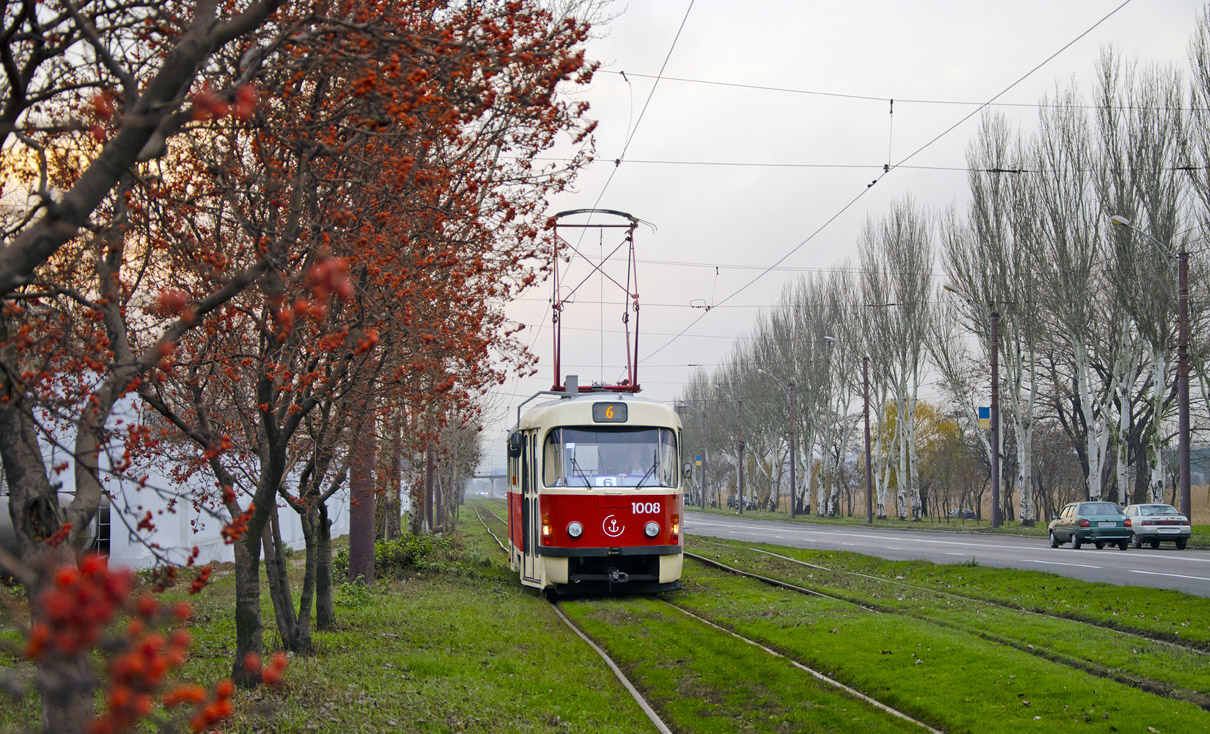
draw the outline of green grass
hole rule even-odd
[[[690,549],[881,609],[877,614],[848,603],[781,590],[686,561],[685,589],[661,598],[764,643],[948,732],[1083,731],[1210,731],[1210,714],[1183,699],[1210,695],[1208,655],[1188,653],[1113,631],[1087,627],[1081,619],[1210,647],[1210,608],[1205,599],[1167,591],[1084,583],[1048,574],[970,566],[888,561],[847,553],[764,547],[833,569],[824,572],[746,549],[748,545],[691,538]],[[422,566],[374,587],[344,586],[337,590],[338,628],[315,633],[315,654],[292,657],[284,688],[236,693],[237,717],[224,731],[605,732],[649,731],[650,723],[597,656],[565,627],[536,593],[522,588],[468,507],[455,542]],[[904,723],[823,685],[784,660],[744,644],[652,598],[568,601],[563,605],[616,659],[674,730],[690,732],[897,731]],[[211,586],[195,602],[193,653],[181,678],[211,683],[230,674],[234,633],[232,572],[220,567]],[[33,694],[0,702],[0,732],[37,725],[37,700]],[[0,669],[28,679],[31,666],[0,654]],[[269,652],[273,650],[272,614],[266,596],[262,606]],[[839,571],[867,574],[919,587],[896,586]],[[1164,697],[1122,684],[1134,680],[1167,693]],[[11,625],[0,621],[0,639],[15,640]],[[1057,619],[1026,613],[1031,609],[1064,615]]]
[[[1119,680],[1141,682],[1158,691],[1210,704],[1210,656],[1138,637],[1131,632],[1152,633],[1115,616],[1117,629],[1099,628],[1077,618],[1059,618],[1021,612],[1024,604],[1042,608],[1037,598],[1050,589],[1064,589],[1068,580],[1048,574],[1033,574],[1020,583],[1008,583],[1016,572],[967,566],[937,566],[924,562],[881,562],[852,554],[805,551],[765,546],[784,555],[850,573],[803,566],[732,543],[701,543],[695,552],[747,570],[891,612],[933,622]],[[1206,603],[1188,595],[1141,588],[1137,604],[1157,615],[1149,621],[1171,628],[1179,621],[1194,629],[1210,626]],[[1080,584],[1080,588],[1066,589],[1060,594],[1093,609],[1099,603],[1120,603],[1121,589],[1094,584]],[[1191,615],[1190,621],[1169,616],[1179,608]],[[1080,619],[1105,623],[1085,613]],[[968,580],[973,574],[983,581]]]
[[[566,628],[540,596],[520,587],[515,576],[500,567],[503,556],[485,535],[467,534],[456,549],[456,559],[443,564],[444,572],[419,572],[403,580],[369,588],[347,587],[337,592],[339,628],[315,633],[315,654],[292,657],[283,689],[236,693],[237,718],[223,731],[326,732],[630,732],[650,730],[650,724],[605,664]],[[195,600],[194,647],[180,679],[211,683],[230,674],[234,641],[233,578],[230,569],[220,569],[210,587]],[[0,732],[37,725],[36,697],[32,693],[16,706],[11,699],[0,699]],[[272,613],[265,594],[262,610],[268,648],[273,651]],[[0,660],[0,665],[29,673],[29,665]]]
[[[1145,731],[1148,725],[1164,731],[1205,731],[1210,729],[1210,714],[1189,703],[1162,698],[957,630],[910,616],[863,611],[850,604],[779,589],[696,565],[688,573],[685,592],[675,597],[675,603],[797,658],[887,703],[950,731],[995,732],[1052,731],[1079,726],[1080,731]]]
[[[720,545],[738,548],[757,547],[841,571],[866,574],[995,602],[1022,609],[1071,617],[1200,647],[1210,652],[1210,602],[1205,598],[1168,590],[1087,582],[1040,571],[1004,569],[967,564],[936,564],[925,561],[891,561],[849,552],[794,549],[777,546],[691,538],[688,549],[705,551]],[[854,584],[853,579],[835,583]]]
[[[919,731],[914,725],[846,696],[783,661],[689,617],[656,599],[623,598],[562,603],[565,612],[601,643],[632,680],[639,681],[645,696],[672,730],[698,732],[874,732]]]

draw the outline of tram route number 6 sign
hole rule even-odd
[[[623,423],[627,422],[627,410],[628,406],[622,402],[599,402],[592,405],[593,421],[597,423]]]

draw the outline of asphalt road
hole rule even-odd
[[[1210,551],[1188,549],[1178,552],[1172,544],[1164,544],[1157,550],[1146,548],[1121,551],[1111,545],[1102,551],[1089,544],[1077,551],[1066,545],[1053,550],[1045,538],[951,532],[872,529],[757,520],[686,511],[684,518],[689,550],[694,536],[769,543],[802,548],[850,551],[893,560],[926,560],[938,563],[963,563],[972,559],[985,566],[1044,571],[1089,581],[1170,589],[1210,597]]]

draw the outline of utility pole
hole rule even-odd
[[[739,443],[738,444],[739,466],[738,472],[739,510],[739,514],[743,515],[744,491],[744,449],[745,447],[743,437],[743,401],[737,398]]]
[[[1178,336],[1179,340],[1178,353],[1178,419],[1179,451],[1178,455],[1180,512],[1192,521],[1191,494],[1190,451],[1189,382],[1189,327],[1188,304],[1188,253],[1183,246],[1178,255]]]
[[[872,479],[871,450],[871,438],[869,412],[869,355],[862,355],[863,367],[863,402],[864,424],[865,456],[866,509],[866,524],[873,524]]]
[[[790,509],[790,517],[794,520],[797,485],[796,480],[796,465],[797,461],[796,442],[795,383],[792,379],[788,384],[789,390],[790,456],[790,480],[791,486]]]
[[[999,459],[1000,443],[998,399],[998,329],[999,315],[997,311],[990,311],[991,404],[990,411],[992,491],[992,508],[991,527],[997,528],[1001,525],[1000,502],[1000,464]]]
[[[706,505],[706,477],[707,461],[708,461],[705,437],[706,435],[705,402],[699,413],[700,418],[702,463],[700,470],[700,491],[699,504],[704,509]]]

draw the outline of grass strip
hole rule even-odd
[[[1206,709],[1210,701],[1210,655],[1163,643],[1153,642],[1127,633],[1065,618],[1049,617],[893,581],[881,581],[864,576],[857,577],[805,566],[744,548],[712,548],[701,555],[737,561],[742,569],[824,593],[837,594],[849,600],[885,611],[905,614],[960,630],[1137,687],[1196,703]],[[777,549],[784,555],[794,557],[787,549]]]
[[[865,574],[1035,612],[1085,621],[1162,640],[1168,640],[1210,652],[1210,604],[1206,598],[1171,590],[1113,585],[1083,581],[1041,571],[996,568],[971,564],[936,564],[925,560],[894,561],[843,551],[818,551],[710,538],[690,540],[688,549],[695,552],[721,546],[736,548],[760,548],[847,573]],[[857,583],[838,580],[838,584]]]
[[[806,596],[690,563],[684,580],[685,589],[673,598],[677,605],[783,652],[898,709],[948,731],[995,732],[1048,731],[1077,726],[1083,731],[1146,730],[1147,726],[1166,732],[1210,730],[1210,714],[1191,704],[1156,696],[988,641],[971,634],[902,614],[865,612],[846,602]]]
[[[716,732],[840,732],[867,731],[872,732],[921,731],[918,727],[842,694],[776,657],[688,617],[652,598],[618,598],[563,602],[561,606],[631,677],[673,730],[709,734]]]
[[[283,689],[236,692],[236,718],[222,729],[228,732],[613,732],[624,734],[653,730],[650,723],[600,658],[559,621],[542,597],[520,586],[515,576],[502,567],[505,557],[470,513],[473,526],[465,522],[451,555],[434,564],[434,570],[410,573],[406,579],[369,586],[346,584],[337,589],[338,628],[314,633],[315,653],[291,656]],[[193,650],[180,679],[210,682],[229,676],[234,642],[233,606],[234,584],[230,567],[219,567],[213,583],[194,601]],[[0,699],[0,731],[31,730],[39,724],[35,693],[20,700]],[[272,615],[265,592],[263,611],[268,651],[275,650]],[[28,663],[0,660],[0,666],[32,670]]]

